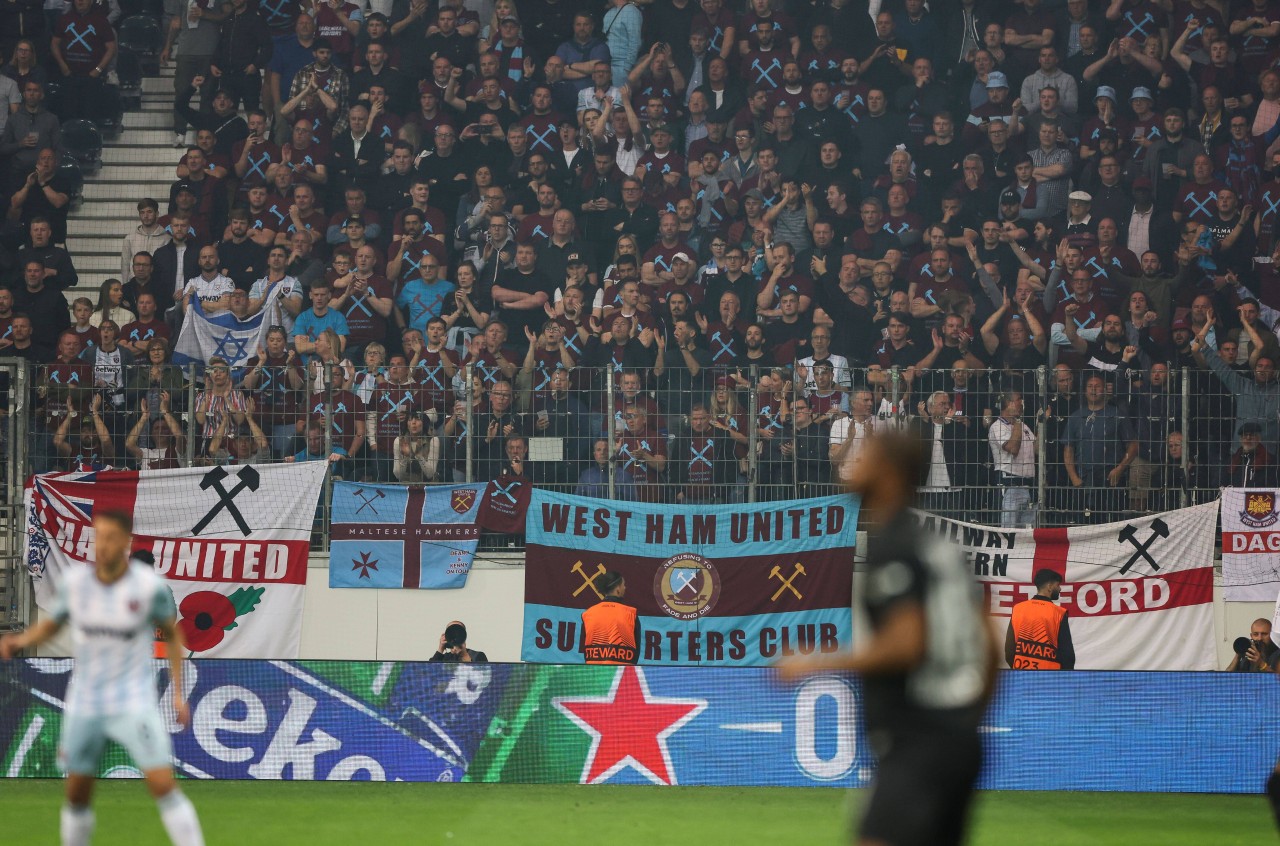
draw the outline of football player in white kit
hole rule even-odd
[[[171,765],[172,743],[158,705],[152,653],[154,629],[159,628],[167,641],[174,711],[179,725],[187,726],[190,714],[182,692],[182,645],[172,593],[152,568],[130,560],[132,517],[120,512],[98,512],[94,516],[96,566],[68,568],[54,611],[25,633],[0,638],[0,659],[8,660],[21,650],[49,640],[65,625],[72,627],[74,668],[69,686],[59,747],[59,762],[67,774],[66,802],[61,811],[61,841],[64,846],[89,845],[95,821],[90,803],[95,777],[107,739],[120,742],[143,773],[171,842],[176,846],[203,846],[203,836],[194,806],[177,786]]]

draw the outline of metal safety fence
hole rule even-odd
[[[148,468],[283,461],[329,460],[333,479],[410,484],[473,482],[520,474],[539,487],[594,497],[698,505],[803,498],[842,490],[868,437],[888,428],[911,428],[932,443],[932,460],[921,488],[922,506],[955,519],[1005,526],[1060,526],[1164,510],[1213,499],[1223,485],[1274,485],[1280,472],[1280,389],[1233,365],[1222,373],[1157,363],[1110,371],[1037,368],[1033,370],[876,368],[852,369],[819,363],[786,368],[758,364],[657,374],[649,368],[563,368],[548,355],[512,356],[499,362],[412,368],[405,362],[304,361],[292,356],[254,367],[145,364],[104,369],[77,362],[36,365],[7,360],[0,372],[7,381],[4,427],[5,510],[17,504],[26,473],[111,467]],[[317,515],[316,544],[326,544],[327,507]],[[11,538],[17,538],[18,511],[1,510]]]

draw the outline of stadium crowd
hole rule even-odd
[[[1026,525],[1044,483],[1053,508],[1080,520],[1180,504],[1182,494],[1230,484],[1275,484],[1280,443],[1280,281],[1275,234],[1280,204],[1280,6],[1275,0],[749,0],[611,0],[606,9],[572,0],[305,2],[165,1],[163,61],[175,61],[174,182],[167,198],[138,200],[136,223],[122,221],[121,276],[67,305],[78,274],[66,246],[68,193],[58,184],[59,120],[42,105],[50,83],[59,85],[63,119],[110,82],[117,4],[77,0],[64,10],[29,1],[3,4],[1,173],[8,175],[7,290],[0,291],[0,354],[38,363],[35,442],[46,445],[46,466],[331,459],[347,478],[426,481],[515,476],[588,494],[706,503],[739,497],[748,471],[769,497],[826,489],[845,475],[866,436],[881,426],[915,425],[936,444],[926,484],[931,508]],[[264,312],[271,328],[260,348],[205,362],[198,386],[169,360],[183,333],[220,311],[246,321]],[[528,440],[561,439],[555,455]]]

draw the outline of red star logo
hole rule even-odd
[[[656,784],[673,785],[677,783],[667,743],[669,737],[703,711],[707,705],[706,700],[678,699],[651,696],[642,669],[628,665],[617,670],[609,693],[605,697],[553,700],[554,706],[576,725],[591,736],[592,741],[580,779],[583,784],[603,783],[628,766]]]

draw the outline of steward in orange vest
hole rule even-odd
[[[580,649],[587,664],[602,664],[613,665],[638,663],[641,629],[636,608],[618,601],[625,595],[626,584],[622,576],[614,571],[607,571],[599,576],[598,582],[603,595],[602,600],[582,613],[582,634]]]
[[[1013,609],[1005,644],[1005,657],[1010,667],[1019,670],[1072,670],[1075,666],[1075,655],[1066,610],[1053,603],[1060,597],[1062,577],[1051,569],[1040,569],[1033,578],[1038,593],[1030,599],[1017,604]]]

